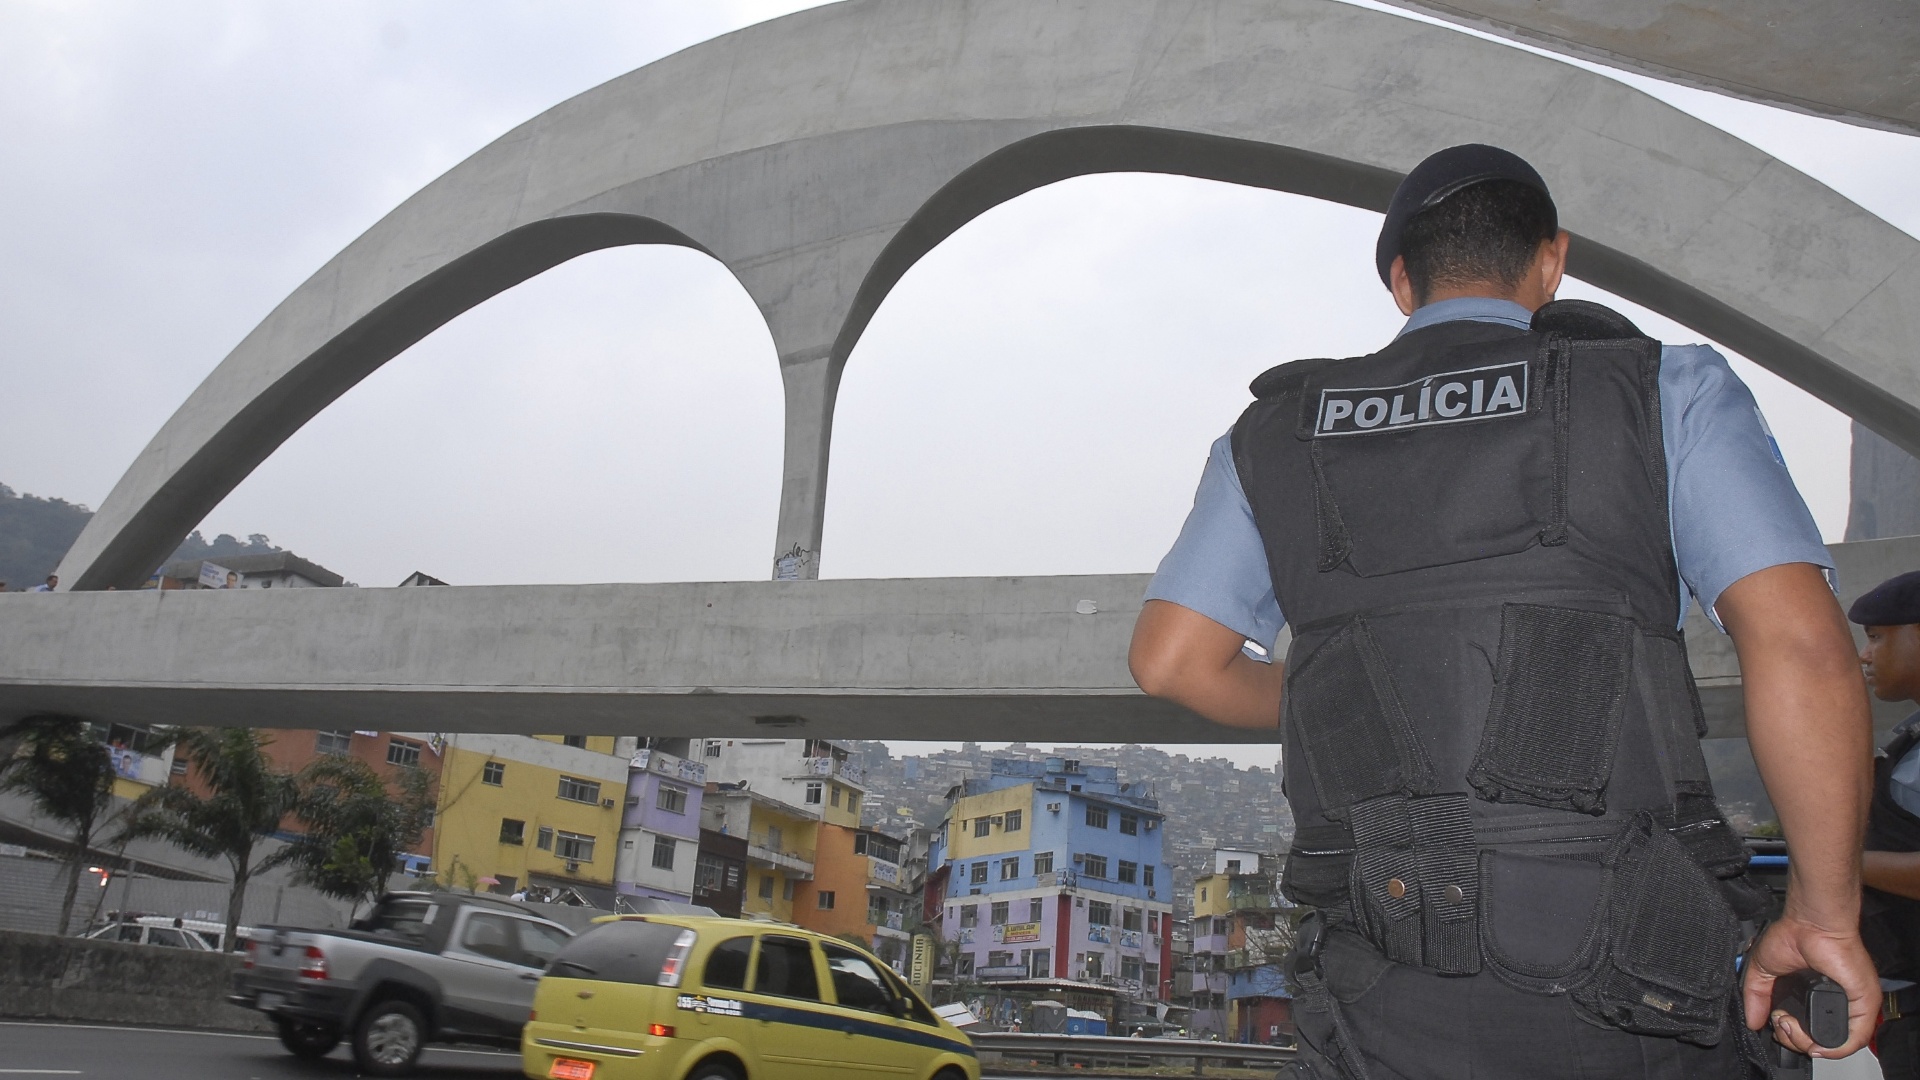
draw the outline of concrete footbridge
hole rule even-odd
[[[1530,158],[1549,179],[1575,244],[1571,272],[1741,351],[1910,452],[1920,452],[1920,242],[1758,149],[1612,78],[1440,27],[1327,0],[973,0],[851,0],[764,23],[672,55],[568,100],[512,130],[401,204],[298,287],[220,362],[134,461],[59,567],[66,594],[0,597],[0,718],[43,708],[143,721],[558,732],[737,733],[799,727],[838,736],[1220,741],[1235,736],[1137,692],[1124,670],[1125,645],[1143,576],[817,581],[835,400],[843,368],[876,308],[914,262],[977,215],[1033,189],[1085,173],[1168,172],[1274,189],[1381,211],[1402,174],[1435,148],[1471,140],[1502,144]],[[374,370],[471,306],[573,257],[622,244],[680,244],[721,261],[754,299],[774,339],[785,393],[783,484],[769,582],[132,594],[188,531],[297,429]],[[1893,90],[1843,94],[1795,65],[1686,52],[1684,34],[1650,47],[1587,3],[1588,23],[1527,24],[1529,4],[1414,5],[1533,41],[1896,131],[1914,124],[1907,35],[1828,19],[1821,32],[1871,53],[1854,69]],[[1691,648],[1717,732],[1739,732],[1737,670],[1722,640],[1696,616]],[[1843,583],[1861,588],[1920,554],[1907,540],[1843,546]],[[1635,0],[1671,14],[1700,6]],[[1769,48],[1800,49],[1784,30]]]

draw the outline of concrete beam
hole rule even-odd
[[[1799,0],[1396,0],[1386,2],[1558,52],[1729,95],[1876,128],[1920,135],[1920,18],[1910,0],[1849,0],[1841,4],[1808,3]]]
[[[1382,210],[1398,177],[1433,149],[1465,141],[1495,141],[1528,156],[1549,179],[1575,242],[1572,271],[1740,350],[1911,451],[1920,453],[1920,378],[1910,348],[1920,330],[1920,242],[1748,145],[1609,78],[1446,29],[1325,0],[981,0],[857,0],[798,13],[687,49],[566,101],[501,137],[403,203],[300,286],[220,363],[151,441],[108,496],[58,570],[68,589],[137,586],[207,512],[300,426],[376,368],[467,308],[570,257],[616,244],[678,243],[710,253],[733,272],[766,317],[786,379],[788,425],[776,558],[791,553],[802,577],[814,571],[822,529],[833,398],[841,372],[873,312],[912,263],[974,216],[1025,191],[1081,174],[1117,171],[1167,172],[1271,188]]]
[[[685,584],[0,594],[0,722],[41,709],[121,721],[294,727],[732,737],[792,731],[843,738],[1121,742],[1274,742],[1277,732],[1224,728],[1139,693],[1125,667],[1126,646],[1148,580],[1145,575],[697,583]],[[1730,643],[1695,610],[1688,625],[1690,653],[1715,738],[1744,733],[1738,662]],[[1902,570],[1920,567],[1920,536],[1835,546],[1843,602]],[[1904,713],[1888,707],[1880,717],[1883,729]]]

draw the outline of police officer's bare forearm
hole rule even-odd
[[[1830,976],[1849,990],[1851,1053],[1870,1036],[1880,987],[1859,939],[1860,879],[1859,853],[1866,819],[1872,746],[1868,703],[1845,620],[1819,567],[1792,563],[1756,572],[1727,587],[1715,607],[1739,653],[1749,741],[1792,853],[1786,911],[1751,953],[1746,989],[1748,1023],[1756,1027],[1766,1019],[1773,977],[1812,967]],[[1803,1053],[1814,1048],[1804,1033],[1792,1031],[1787,1040]]]

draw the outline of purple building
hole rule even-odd
[[[700,842],[700,819],[706,767],[688,758],[688,739],[647,739],[631,760],[615,873],[616,895],[691,902]]]

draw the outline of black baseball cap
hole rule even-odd
[[[1901,574],[1889,579],[1861,596],[1849,607],[1848,618],[1854,623],[1867,626],[1893,626],[1920,624],[1920,571]]]
[[[1413,216],[1472,185],[1491,180],[1512,180],[1534,188],[1552,200],[1544,178],[1528,163],[1512,152],[1487,144],[1462,144],[1438,151],[1422,161],[1405,177],[1394,193],[1376,245],[1376,265],[1382,283],[1390,286],[1390,270],[1394,259],[1401,254],[1400,247],[1407,224]]]

